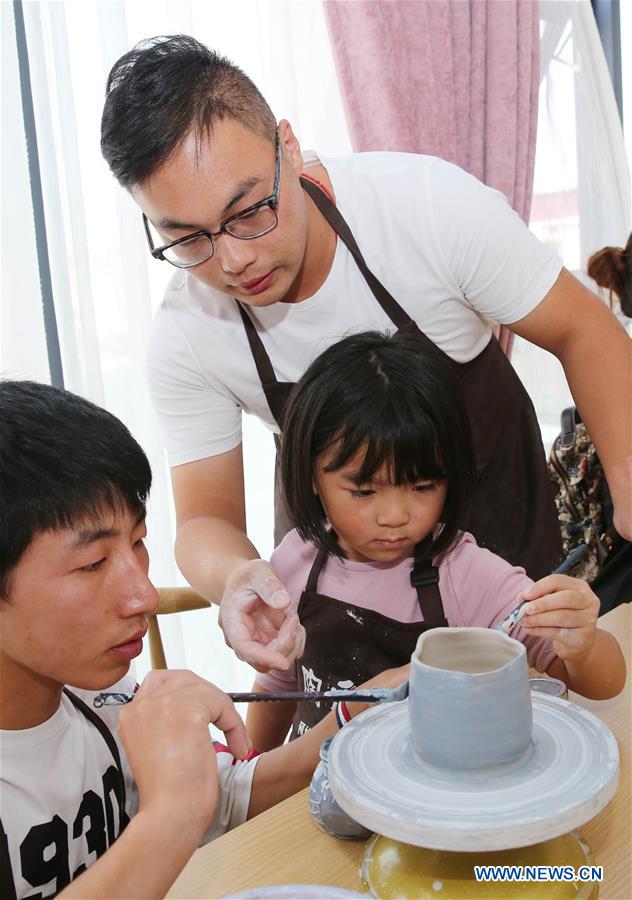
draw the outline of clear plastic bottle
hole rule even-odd
[[[333,738],[328,738],[320,747],[320,760],[315,771],[311,782],[308,799],[310,812],[317,825],[327,833],[336,837],[349,840],[366,840],[372,833],[349,816],[337,803],[331,790],[328,774],[328,755],[329,747]]]

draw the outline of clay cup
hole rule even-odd
[[[413,753],[425,763],[447,769],[467,772],[515,764],[529,750],[532,727],[532,711],[526,651],[522,644],[503,633],[483,628],[436,628],[421,634],[411,660],[409,710]]]

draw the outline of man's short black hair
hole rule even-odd
[[[378,332],[367,332],[348,337],[328,348],[311,364],[293,390],[284,419],[281,459],[282,483],[286,508],[301,537],[339,557],[344,555],[333,532],[328,529],[324,509],[313,487],[317,458],[326,452],[334,454],[325,471],[337,471],[363,449],[366,453],[357,479],[365,484],[386,463],[393,484],[408,484],[427,479],[448,479],[447,496],[441,518],[443,527],[430,548],[434,557],[454,546],[467,522],[475,469],[474,454],[468,415],[458,376],[448,358],[430,344],[403,334],[386,335]]]
[[[7,598],[10,574],[35,537],[41,532],[65,528],[102,514],[106,510],[128,509],[135,517],[143,513],[151,484],[151,470],[144,452],[125,426],[113,415],[77,395],[48,385],[27,381],[0,381],[0,597]]]
[[[201,139],[210,133],[215,123],[224,119],[232,119],[274,143],[276,131],[276,120],[269,106],[250,78],[233,63],[187,35],[156,37],[142,41],[115,63],[109,74],[102,120],[101,152],[120,185],[128,189],[150,177],[191,132]]]

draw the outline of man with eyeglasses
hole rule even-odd
[[[150,254],[176,268],[154,325],[149,352],[150,386],[168,446],[178,523],[176,555],[181,571],[200,593],[221,605],[220,620],[227,640],[239,656],[259,668],[287,668],[301,651],[304,632],[295,616],[284,616],[290,598],[270,565],[261,559],[246,536],[241,434],[241,410],[253,413],[280,434],[287,393],[316,355],[353,330],[406,330],[447,354],[460,374],[473,424],[477,458],[477,490],[467,528],[483,544],[539,578],[555,567],[561,555],[559,528],[533,406],[488,327],[492,318],[559,357],[607,473],[621,535],[632,535],[628,399],[629,340],[610,312],[531,235],[503,197],[453,165],[432,157],[394,153],[366,153],[335,160],[303,153],[288,121],[277,122],[257,88],[238,68],[188,36],[145,41],[117,61],[110,74],[102,124],[102,151],[113,173],[141,207]]]

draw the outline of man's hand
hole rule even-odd
[[[585,581],[563,575],[549,575],[535,583],[531,589],[520,594],[518,599],[530,600],[519,625],[532,635],[542,636],[550,639],[558,657],[566,662],[579,662],[588,656],[594,645],[599,611],[599,600]]]
[[[209,825],[215,810],[218,790],[215,752],[209,732],[209,724],[213,723],[224,732],[228,748],[236,758],[243,759],[250,750],[245,727],[230,698],[213,685],[190,672],[171,670],[149,672],[131,703],[122,710],[119,722],[119,733],[139,790],[140,811],[148,810],[171,821],[183,814],[193,831],[198,831],[198,841]]]
[[[305,641],[305,632],[296,614],[286,612],[291,602],[289,595],[270,564],[260,558],[248,561],[233,571],[228,580],[221,602],[218,621],[224,633],[226,643],[231,646],[239,658],[247,662],[260,672],[273,668],[285,671],[303,652]]]

